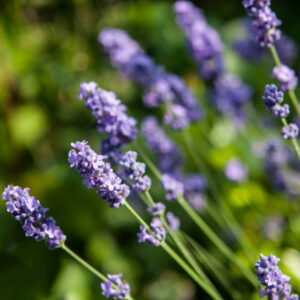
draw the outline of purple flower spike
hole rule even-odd
[[[287,66],[285,65],[281,65],[280,67],[276,66],[274,67],[272,75],[275,78],[279,81],[279,88],[283,91],[288,91],[293,89],[297,86],[298,80],[298,79],[296,76],[294,71]]]
[[[172,231],[176,231],[178,230],[180,226],[180,222],[179,218],[175,217],[173,213],[169,212],[166,214],[166,218],[169,226]]]
[[[163,174],[162,177],[161,182],[164,189],[166,193],[165,198],[166,196],[166,200],[171,201],[176,199],[179,195],[183,195],[184,191],[184,187],[182,183],[178,181],[172,176],[169,174]]]
[[[97,193],[101,196],[104,201],[110,203],[110,207],[114,208],[118,208],[119,206],[124,204],[125,199],[129,196],[129,188],[127,185],[123,184],[121,179],[114,172],[111,168],[110,164],[105,161],[106,156],[99,155],[93,150],[92,150],[85,140],[81,142],[71,143],[71,144],[74,149],[69,150],[69,156],[68,160],[70,164],[70,167],[74,167],[81,175],[84,179],[83,183],[89,188],[95,188]]]
[[[292,287],[291,285],[287,283],[290,279],[290,278],[282,273],[278,266],[279,261],[281,260],[272,254],[266,258],[262,253],[260,259],[255,265],[256,272],[258,280],[262,286],[259,286],[259,292],[260,298],[268,297],[269,300],[273,299],[277,300],[281,299],[290,300],[298,300],[298,295],[294,294],[291,295],[291,291]],[[265,285],[265,289],[261,288]]]
[[[123,168],[120,173],[122,178],[129,181],[131,184],[134,191],[138,193],[143,192],[144,192],[150,188],[151,184],[151,180],[147,175],[143,175],[145,174],[146,164],[142,163],[136,161],[137,157],[137,153],[133,151],[129,151],[124,154],[119,162],[120,166],[124,167]]]
[[[182,28],[186,34],[188,46],[192,55],[197,63],[200,75],[202,77],[206,80],[214,79],[224,72],[223,44],[216,30],[209,26],[206,21],[201,10],[196,7],[192,2],[186,1],[177,1],[174,5],[174,10],[177,22]]]
[[[175,75],[166,72],[162,66],[156,65],[150,57],[146,55],[136,42],[132,40],[126,32],[116,29],[104,29],[99,36],[99,40],[105,51],[109,56],[114,66],[121,72],[128,77],[141,85],[144,91],[143,100],[147,107],[162,107],[164,110],[166,123],[171,126],[174,130],[180,130],[187,126],[192,122],[198,121],[202,115],[198,102],[190,89],[186,85],[182,79]]]
[[[159,168],[162,172],[169,173],[174,173],[178,172],[178,167],[181,163],[183,159],[180,151],[159,125],[155,117],[146,117],[142,123],[142,132],[146,140],[148,146],[158,157],[158,164]]]
[[[281,133],[283,138],[287,140],[289,139],[293,139],[297,137],[299,133],[299,129],[297,125],[293,123],[290,123],[288,126],[288,128],[284,126]]]
[[[61,246],[66,239],[66,237],[58,226],[55,225],[55,220],[51,217],[46,217],[47,208],[42,207],[39,201],[29,194],[29,188],[22,189],[18,186],[8,185],[2,194],[2,200],[8,201],[6,203],[7,211],[11,213],[15,219],[19,221],[21,224],[26,236],[31,237],[38,241],[44,240],[47,247],[51,250],[55,249]]]
[[[244,0],[243,4],[246,9],[249,16],[253,18],[252,25],[252,36],[255,41],[262,47],[269,47],[279,40],[281,36],[281,31],[277,27],[281,25],[281,21],[277,18],[275,13],[271,10],[270,6],[271,2],[270,0]]]
[[[156,203],[152,206],[147,208],[147,211],[153,216],[158,216],[163,214],[165,209],[165,205],[163,203],[159,202],[157,203]]]
[[[123,283],[121,279],[122,278],[122,274],[112,275],[108,274],[107,276],[109,280],[102,283],[101,282],[102,295],[108,298],[111,297],[115,299],[125,299],[130,293],[130,285],[127,283]]]
[[[120,100],[116,97],[115,93],[106,91],[98,87],[96,83],[91,82],[89,83],[82,83],[80,86],[80,90],[78,96],[79,100],[84,100],[84,106],[91,110],[92,114],[96,118],[97,128],[100,133],[106,133],[109,137],[103,141],[101,145],[101,152],[113,158],[117,158],[116,152],[120,147],[124,147],[128,143],[135,139],[137,134],[136,121],[134,118],[128,116],[126,112],[126,106],[122,104]]]
[[[150,224],[150,227],[152,232],[150,234],[147,230],[145,226],[140,226],[140,231],[138,234],[138,242],[141,243],[146,243],[149,245],[159,246],[164,239],[166,238],[167,232],[159,218],[155,217]]]
[[[252,91],[249,86],[245,84],[237,77],[233,75],[227,74],[220,77],[216,80],[214,87],[213,96],[213,100],[216,106],[220,112],[229,117],[241,122],[244,122],[245,118],[245,106],[252,95]]]
[[[226,166],[225,170],[225,174],[228,179],[235,182],[241,182],[245,180],[247,178],[248,174],[248,173],[245,167],[244,167],[239,159],[234,158],[230,160]]]

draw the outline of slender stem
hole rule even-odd
[[[181,238],[178,231],[175,232],[170,228],[163,215],[161,215],[160,218],[161,221],[171,237],[175,244],[183,255],[192,268],[196,271],[198,275],[206,281],[211,287],[217,293],[216,289],[208,278],[199,266],[197,262],[189,251],[181,240]],[[145,202],[150,204],[150,205],[154,205],[155,203],[149,191],[145,191]]]
[[[186,240],[194,249],[195,253],[195,255],[199,261],[209,269],[224,287],[227,291],[232,297],[233,298],[237,300],[241,299],[241,297],[240,293],[233,288],[232,287],[231,283],[233,279],[231,272],[211,254],[198,244],[197,242],[187,235],[183,233],[182,235],[181,233],[182,239]]]
[[[298,142],[296,138],[292,138],[291,141],[292,139],[292,143],[296,153],[298,157],[299,160],[300,158],[300,148]],[[281,120],[284,126],[288,129],[289,129],[289,126],[285,118],[282,118]]]
[[[61,248],[67,253],[74,259],[83,266],[96,276],[101,280],[103,281],[107,281],[108,279],[106,276],[101,273],[88,263],[80,257],[68,247],[64,244],[62,244]]]
[[[270,48],[269,48],[271,52],[273,58],[276,65],[279,67],[281,66],[281,62],[278,54],[275,47],[274,47],[272,44]]]
[[[170,246],[168,246],[165,242],[161,244],[161,247],[178,263],[190,276],[192,278],[210,295],[213,299],[219,300],[223,299],[221,296],[208,288],[207,284],[200,280],[199,279],[199,278],[190,268],[180,257],[176,252],[172,250]]]
[[[215,181],[211,176],[205,164],[201,159],[194,149],[192,139],[190,135],[189,131],[185,130],[183,133],[183,137],[187,147],[191,155],[199,170],[203,173],[207,180],[209,184],[210,189],[209,189],[216,203],[217,203],[221,206],[220,213],[222,217],[229,227],[236,238],[245,254],[247,255],[250,261],[252,261],[252,249],[250,252],[249,247],[253,248],[250,243],[242,233],[242,231],[238,222],[228,206],[226,201],[223,197],[219,190],[218,186],[216,185]],[[217,214],[211,214],[211,211],[208,211],[213,218],[219,223],[220,223],[218,218],[215,218]]]
[[[179,196],[178,201],[179,203],[186,212],[198,226],[223,254],[240,270],[255,287],[257,286],[257,281],[255,277],[252,272],[249,271],[235,256],[235,255],[214,232],[190,206],[183,196]]]
[[[61,248],[74,259],[80,264],[84,267],[101,280],[104,281],[108,281],[108,278],[84,260],[68,247],[63,243],[62,242]],[[129,295],[125,298],[129,300],[135,300]]]
[[[166,242],[162,242],[160,246],[181,266],[195,282],[199,284],[199,286],[203,288],[213,299],[218,300],[222,300],[223,298],[213,290],[192,270],[178,255],[175,251],[171,249],[171,248]],[[151,230],[147,223],[141,218],[129,204],[125,200],[125,206],[129,211],[138,221],[138,222],[144,226],[151,232]]]
[[[125,205],[126,207],[129,211],[138,221],[138,222],[149,230],[151,230],[147,223],[142,219],[139,215],[131,206],[127,201],[125,201]]]
[[[298,100],[294,89],[291,90],[290,91],[289,89],[288,94],[292,102],[298,116],[300,116],[300,113]]]
[[[178,199],[179,204],[183,207],[186,212],[198,226],[211,240],[218,248],[223,249],[223,254],[231,260],[244,273],[251,283],[252,283],[256,286],[257,285],[256,280],[253,274],[246,268],[239,261],[235,259],[234,253],[224,244],[222,240],[220,240],[210,228],[201,218],[190,206],[184,198],[185,197],[181,196]],[[150,165],[150,169],[153,171]],[[228,224],[228,222],[230,221],[226,220]]]
[[[294,89],[288,91],[289,96],[294,107],[298,116],[300,117],[300,115],[299,102],[294,90]],[[279,56],[275,47],[276,46],[271,45],[270,50],[275,63],[279,68],[282,64],[280,60]]]

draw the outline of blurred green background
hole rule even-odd
[[[119,27],[128,31],[157,62],[166,66],[167,70],[181,75],[195,91],[208,112],[213,111],[205,95],[205,86],[197,76],[194,65],[185,47],[184,36],[175,22],[172,10],[172,1],[108,1],[3,0],[0,9],[0,190],[10,183],[30,188],[31,194],[37,197],[45,207],[50,207],[49,215],[54,217],[67,236],[67,244],[91,263],[105,273],[122,273],[131,285],[136,299],[179,299],[206,299],[193,283],[160,249],[136,243],[137,224],[123,207],[114,211],[93,192],[82,185],[80,176],[68,167],[67,156],[71,142],[86,139],[96,149],[100,139],[90,114],[76,98],[80,82],[94,80],[103,88],[115,91],[129,108],[129,113],[140,121],[149,113],[142,105],[141,91],[137,86],[118,74],[111,66],[97,41],[97,34],[103,27]],[[283,195],[274,192],[266,180],[259,159],[254,156],[248,145],[259,139],[255,130],[246,131],[248,144],[233,131],[228,121],[212,113],[207,135],[214,147],[205,149],[199,136],[197,143],[206,153],[207,162],[221,179],[220,183],[236,213],[250,238],[256,246],[257,254],[263,252],[268,255],[271,251],[283,258],[282,269],[292,276],[294,287],[300,291],[300,258],[299,247],[300,235],[299,204],[298,198],[292,202]],[[0,299],[11,300],[57,299],[76,300],[102,299],[98,281],[59,250],[50,252],[43,244],[25,237],[19,225],[5,210],[5,204],[0,202]],[[267,115],[259,99],[265,85],[268,81],[272,64],[269,58],[257,65],[246,62],[233,52],[231,44],[240,28],[239,19],[246,15],[240,0],[202,0],[194,2],[204,11],[209,22],[218,29],[226,45],[225,53],[227,66],[255,88],[256,93],[252,102],[254,109],[263,115]],[[282,30],[300,45],[300,20],[298,15],[300,2],[295,0],[273,0],[272,6],[283,23]],[[222,176],[224,165],[231,156],[240,156],[254,174],[245,186],[230,185]],[[262,233],[261,226],[268,216],[281,213],[288,221],[281,235],[275,240],[266,239]],[[187,223],[184,227],[194,233],[198,241],[205,240]],[[253,291],[253,299],[258,299],[257,291]],[[156,196],[161,197],[160,191],[154,189]],[[191,162],[186,168],[194,171]],[[177,214],[184,216],[174,205]],[[133,199],[139,209],[139,201]]]

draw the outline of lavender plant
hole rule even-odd
[[[250,231],[259,236],[258,228],[249,228],[247,217],[242,221],[236,217],[238,210],[232,211],[230,196],[218,181],[226,176],[226,185],[233,186],[232,182],[245,190],[252,180],[252,169],[242,163],[243,159],[233,155],[220,158],[225,162],[221,168],[216,162],[214,167],[208,163],[208,156],[214,153],[204,148],[212,146],[210,124],[221,115],[233,124],[239,139],[248,125],[256,128],[256,124],[249,124],[248,115],[253,89],[240,78],[227,70],[224,45],[218,32],[206,20],[202,11],[191,2],[181,0],[175,2],[173,7],[177,23],[183,29],[190,55],[196,63],[201,83],[205,84],[210,103],[220,114],[212,117],[216,110],[211,110],[205,119],[197,98],[181,77],[166,71],[164,67],[158,64],[122,29],[105,28],[99,33],[98,40],[115,68],[122,74],[139,85],[143,91],[142,97],[146,108],[160,108],[163,114],[162,120],[151,115],[141,120],[140,132],[138,119],[129,115],[127,108],[114,92],[102,89],[94,81],[81,83],[78,98],[93,116],[100,139],[99,151],[93,149],[86,140],[72,143],[68,155],[69,166],[80,174],[86,187],[95,191],[98,199],[105,201],[116,213],[125,208],[136,221],[136,241],[140,247],[149,247],[149,251],[163,251],[191,278],[207,299],[248,299],[259,283],[259,297],[274,300],[298,300],[299,296],[292,293],[289,276],[283,274],[278,265],[279,259],[273,255],[266,257],[262,254],[254,266],[254,259],[260,251],[258,243],[247,238]],[[283,139],[291,141],[299,160],[300,152],[298,141],[299,128],[296,123],[287,123],[293,112],[288,104],[283,104],[284,92],[289,94],[295,110],[300,117],[298,102],[295,92],[298,82],[295,72],[280,61],[276,48],[280,49],[281,57],[293,57],[285,53],[279,27],[282,23],[271,9],[271,0],[243,0],[242,3],[248,14],[246,28],[252,32],[252,40],[240,40],[235,46],[244,57],[256,60],[263,59],[267,47],[271,51],[276,65],[273,69],[272,76],[279,84],[266,85],[262,100],[272,116],[281,120],[283,126],[281,132]],[[80,257],[65,244],[66,236],[52,217],[46,217],[47,211],[36,198],[29,194],[29,188],[22,189],[18,186],[8,185],[1,196],[6,202],[7,211],[21,224],[26,236],[45,243],[50,250],[62,249],[101,281],[100,288],[105,298],[133,300],[130,285],[124,280],[122,274],[103,274]],[[258,163],[264,164],[272,184],[282,190],[287,190],[287,185],[281,171],[281,166],[275,156],[274,145],[269,145],[263,152],[263,161]],[[266,219],[258,201],[256,213],[262,220]],[[274,215],[273,208],[268,205],[268,215]],[[198,131],[201,126],[205,128],[204,135]],[[202,143],[204,149],[198,149],[197,143]],[[187,161],[194,170],[190,173]],[[222,152],[215,149],[215,156]],[[190,232],[189,222],[194,226]],[[142,295],[136,295],[137,299],[142,299]],[[153,176],[147,174],[148,168]],[[264,228],[270,226],[265,222]],[[278,219],[284,220],[280,214]]]
[[[22,189],[18,186],[8,185],[2,193],[2,200],[8,201],[6,203],[7,210],[15,219],[20,222],[27,237],[32,237],[38,241],[44,240],[47,247],[51,250],[61,248],[84,267],[99,278],[102,281],[101,286],[104,296],[108,298],[112,296],[116,299],[133,299],[130,295],[130,288],[129,284],[123,284],[120,279],[123,275],[107,275],[107,277],[98,271],[81,258],[65,245],[66,237],[60,228],[56,224],[55,220],[51,217],[46,217],[46,213],[48,209],[43,207],[37,199],[29,194],[29,188]]]

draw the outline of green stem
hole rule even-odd
[[[298,116],[300,117],[300,115],[299,102],[294,90],[294,89],[288,91],[289,96],[294,107]],[[282,64],[280,60],[279,56],[275,47],[276,46],[271,45],[270,50],[273,58],[276,65],[276,66],[280,67]]]
[[[216,289],[208,278],[199,266],[197,262],[181,240],[180,236],[178,236],[178,231],[175,232],[170,228],[163,215],[162,216],[161,214],[160,219],[166,229],[177,247],[190,265],[200,277],[206,281],[211,287],[217,293]],[[145,202],[148,206],[150,204],[152,207],[155,203],[149,191],[145,191]]]
[[[251,244],[243,234],[239,224],[235,217],[228,206],[226,201],[223,197],[219,191],[219,189],[214,180],[211,176],[205,164],[201,159],[194,149],[192,139],[188,130],[183,131],[183,137],[186,145],[192,157],[198,168],[203,174],[206,178],[208,182],[210,189],[209,189],[216,203],[217,203],[221,206],[220,213],[222,217],[236,238],[245,254],[247,255],[250,261],[252,261],[252,249],[250,252],[249,248],[252,248]],[[221,223],[217,217],[216,219],[216,214],[211,214],[211,211],[208,211],[213,218],[214,218],[217,223]]]
[[[221,300],[223,299],[220,295],[209,288],[208,288],[207,284],[200,280],[199,279],[199,278],[182,259],[178,255],[175,251],[173,251],[165,242],[161,244],[161,247],[178,263],[190,276],[192,278],[209,294],[212,298],[217,300]]]
[[[198,226],[223,254],[240,270],[255,287],[257,286],[257,281],[255,277],[252,272],[250,272],[235,256],[235,255],[224,243],[210,228],[202,219],[190,206],[183,196],[179,196],[178,199],[179,203],[186,212]]]
[[[62,242],[61,248],[75,260],[84,267],[97,277],[102,281],[108,281],[108,278],[97,270],[92,266],[84,260],[68,247],[63,243]],[[125,298],[129,300],[135,300],[129,295]]]
[[[218,300],[222,300],[223,298],[217,293],[201,279],[199,277],[189,266],[184,260],[179,257],[177,253],[173,250],[171,248],[166,242],[162,242],[160,246],[181,266],[192,279],[210,295],[213,299]],[[146,227],[149,232],[152,232],[150,228],[146,222],[141,218],[129,204],[125,200],[125,205],[126,207],[133,216],[137,219],[140,224]]]
[[[272,44],[270,48],[269,48],[271,52],[273,58],[276,65],[279,67],[281,66],[281,62],[278,54],[275,47],[274,47]]]
[[[194,248],[195,254],[200,263],[207,267],[207,268],[219,281],[227,291],[232,297],[234,299],[238,300],[242,298],[242,296],[233,288],[232,287],[231,282],[233,282],[233,278],[231,272],[221,263],[215,258],[213,254],[209,253],[209,251],[207,251],[197,243],[197,242],[187,235],[183,233],[182,238],[184,239]]]
[[[235,259],[234,254],[230,250],[215,234],[208,226],[200,217],[190,206],[185,200],[182,196],[178,198],[178,201],[182,207],[183,207],[186,212],[199,227],[211,240],[219,248],[224,250],[223,253],[227,257],[233,262],[235,262],[235,264],[246,276],[252,284],[257,285],[256,280],[253,274],[246,268],[239,261]],[[149,166],[152,171],[153,171],[150,164]],[[228,219],[227,222],[228,224]]]

